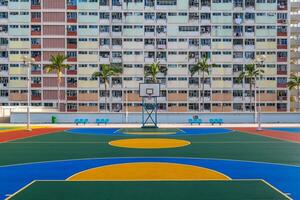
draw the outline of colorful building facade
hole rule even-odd
[[[202,84],[201,75],[191,76],[188,69],[206,55],[210,63],[216,64],[204,80],[204,112],[246,112],[251,110],[250,102],[255,102],[254,93],[250,94],[248,79],[240,83],[237,78],[247,64],[251,63],[258,55],[265,55],[266,59],[263,65],[264,75],[258,82],[256,92],[263,112],[286,112],[290,110],[289,94],[287,83],[290,70],[290,14],[291,8],[289,0],[120,0],[0,0],[0,106],[18,106],[27,105],[27,70],[22,63],[22,55],[30,56],[36,60],[31,69],[31,105],[36,106],[55,107],[57,103],[57,80],[55,74],[47,74],[42,67],[49,62],[50,55],[63,54],[68,56],[67,62],[71,67],[64,72],[60,96],[60,111],[75,112],[105,112],[105,95],[108,99],[110,112],[123,112],[126,106],[129,112],[141,112],[141,99],[138,92],[139,83],[144,82],[144,66],[156,62],[168,67],[167,75],[159,74],[159,80],[161,84],[161,95],[158,99],[160,112],[199,112],[202,101]],[[103,81],[91,78],[92,73],[100,70],[100,65],[111,63],[124,67],[122,75],[111,78],[109,92],[105,92]]]

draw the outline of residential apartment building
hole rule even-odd
[[[300,53],[299,55],[300,49],[300,0],[293,0],[291,3],[291,68],[292,72],[300,72]]]
[[[108,104],[112,112],[124,111],[126,105],[129,112],[141,112],[141,99],[138,93],[139,83],[144,82],[144,66],[156,62],[168,67],[167,75],[159,74],[159,80],[161,84],[161,95],[158,99],[159,112],[196,112],[200,110],[202,85],[200,76],[190,77],[189,68],[206,55],[210,62],[216,64],[204,81],[204,112],[239,112],[250,111],[250,101],[254,102],[254,92],[250,94],[249,81],[239,82],[237,77],[244,69],[245,64],[251,63],[258,55],[265,55],[266,59],[263,66],[265,73],[262,79],[258,81],[256,94],[260,96],[262,112],[287,112],[290,107],[287,82],[290,71],[290,27],[290,2],[286,0],[69,0],[65,1],[61,0],[0,0],[0,106],[10,105],[12,106],[27,105],[27,71],[22,62],[22,56],[27,55],[37,60],[31,70],[31,105],[36,106],[44,106],[55,107],[57,100],[57,82],[55,74],[47,74],[43,69],[43,65],[47,64],[52,54],[68,54],[67,62],[71,67],[64,72],[60,96],[60,111],[75,112],[101,112],[105,110],[105,95],[109,98]],[[112,63],[123,67],[123,75],[111,77],[109,91],[105,93],[103,81],[91,78],[92,73],[100,70],[100,65]]]

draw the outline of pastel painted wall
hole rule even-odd
[[[158,119],[159,123],[176,123],[183,124],[187,123],[188,119],[189,118],[196,114],[198,114],[202,120],[206,123],[208,122],[210,118],[223,118],[225,123],[254,123],[254,113],[158,113]],[[115,113],[111,114],[103,113],[31,113],[31,119],[32,123],[51,123],[51,116],[57,117],[58,123],[73,123],[76,118],[81,118],[83,117],[88,119],[90,123],[95,123],[97,118],[109,118],[112,123],[125,123],[125,113]],[[300,113],[265,113],[261,115],[262,122],[267,123],[300,123]],[[26,113],[12,112],[10,120],[11,123],[26,123]],[[141,113],[130,113],[128,117],[128,123],[141,123]]]

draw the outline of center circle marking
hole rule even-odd
[[[126,148],[146,149],[153,149],[170,148],[183,147],[191,144],[191,142],[184,140],[175,139],[159,138],[137,138],[133,139],[125,139],[115,140],[108,143],[112,146]]]

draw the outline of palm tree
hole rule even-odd
[[[189,69],[192,78],[197,72],[199,75],[202,74],[202,80],[201,78],[202,88],[201,94],[202,104],[200,110],[200,111],[204,111],[204,89],[205,79],[205,75],[209,75],[210,69],[212,67],[216,65],[214,64],[209,64],[208,61],[208,57],[206,56],[200,60],[194,65]],[[200,81],[199,83],[199,88],[200,86]]]
[[[257,77],[261,77],[263,75],[264,71],[264,70],[256,68],[256,64],[252,63],[254,64],[249,64],[245,65],[245,70],[242,72],[240,74],[237,80],[241,83],[243,80],[244,79],[249,79],[250,88],[250,108],[252,112],[252,97],[253,87],[255,87],[256,83],[256,81]]]
[[[111,76],[115,76],[121,74],[123,70],[122,67],[118,66],[110,65],[112,64],[106,65],[108,64],[102,64],[101,67],[100,71],[96,72],[95,71],[92,75],[92,78],[97,78],[99,77],[104,82],[105,90],[105,111],[107,111],[107,90],[109,86],[109,80]]]
[[[61,81],[63,73],[63,70],[68,68],[70,67],[69,65],[64,63],[67,59],[68,57],[64,55],[60,54],[56,55],[52,55],[49,61],[51,62],[51,64],[45,65],[44,68],[45,69],[47,73],[56,72],[57,78],[57,84],[58,90],[57,95],[58,103],[57,107],[60,111],[60,89]]]
[[[300,105],[300,97],[299,99],[300,91],[300,76],[297,76],[297,74],[293,73],[290,76],[290,81],[288,83],[289,90],[297,89],[297,102],[296,111],[299,111]]]
[[[159,73],[163,73],[165,76],[167,72],[167,68],[164,66],[160,65],[160,63],[158,62],[155,63],[150,64],[152,65],[145,66],[145,70],[144,75],[145,77],[149,77],[151,78],[151,82],[154,83],[158,83],[157,76]]]

